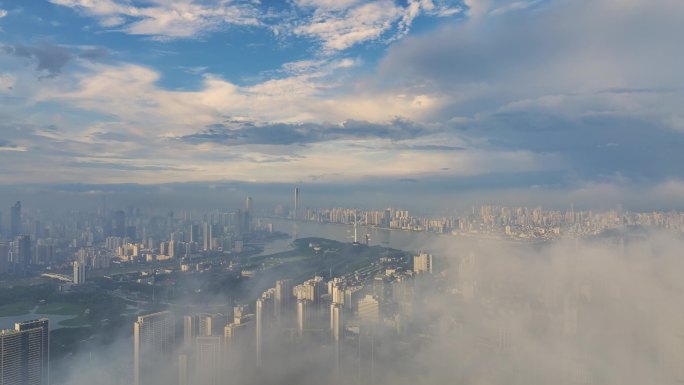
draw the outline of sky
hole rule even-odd
[[[258,184],[371,184],[386,181],[388,186],[421,183],[443,189],[475,185],[491,191],[514,188],[524,197],[529,189],[547,188],[589,195],[603,194],[609,201],[618,190],[684,204],[684,148],[683,75],[684,2],[677,0],[285,0],[280,1],[182,0],[0,0],[0,184],[156,184],[228,181]]]

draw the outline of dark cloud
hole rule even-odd
[[[15,149],[19,147],[15,144],[7,140],[1,139],[0,140],[0,148],[6,148]]]
[[[426,135],[429,131],[425,126],[406,120],[396,119],[389,123],[381,124],[351,120],[340,124],[306,123],[299,124],[277,123],[269,123],[260,125],[249,122],[231,122],[207,126],[207,129],[199,133],[183,136],[176,139],[190,143],[203,143],[210,142],[228,145],[262,144],[269,145],[290,145],[314,143],[342,139],[382,138],[397,141],[410,139]]]
[[[36,62],[36,70],[46,73],[46,77],[53,77],[59,75],[62,70],[73,57],[72,52],[68,49],[60,46],[48,44],[44,44],[39,46],[13,45],[2,46],[1,50],[6,54],[12,55],[17,57],[30,59]]]
[[[109,56],[110,52],[106,49],[101,47],[91,48],[82,50],[79,54],[79,57],[93,61],[96,61],[102,58]]]
[[[110,141],[123,142],[127,142],[139,139],[139,137],[132,135],[128,133],[112,132],[97,132],[90,135],[94,138],[99,140]]]
[[[125,171],[167,171],[171,170],[176,171],[189,171],[192,169],[186,168],[182,168],[171,166],[149,165],[136,165],[123,163],[109,162],[98,162],[79,161],[75,162],[71,162],[64,164],[67,166],[71,166],[79,168],[84,168],[105,169]]]

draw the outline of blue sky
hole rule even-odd
[[[679,37],[684,36],[684,3],[677,0],[336,0],[242,1],[218,0],[0,0],[0,183],[162,183],[228,181],[259,183],[358,183],[381,180],[444,181],[501,179],[521,181],[517,187],[561,186],[576,192],[638,186],[650,186],[654,195],[684,192],[684,115],[682,111],[684,54]]]

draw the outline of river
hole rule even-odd
[[[494,239],[485,237],[473,237],[456,236],[449,234],[441,234],[426,232],[389,229],[382,229],[373,227],[359,226],[357,230],[358,242],[365,243],[366,234],[370,238],[369,245],[379,245],[412,252],[423,250],[434,252],[438,252],[459,247],[467,243],[471,245],[475,243],[497,243],[521,246],[532,244],[525,242],[518,242]],[[353,227],[350,225],[301,221],[296,221],[285,219],[269,218],[263,220],[273,223],[274,231],[280,231],[288,234],[293,238],[299,238],[314,237],[330,239],[342,242],[353,242]],[[287,248],[279,251],[289,250]]]

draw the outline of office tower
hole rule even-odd
[[[195,224],[191,224],[190,227],[190,232],[189,230],[190,235],[189,242],[194,243],[198,243],[199,245],[200,239],[200,229],[199,225]]]
[[[371,295],[366,295],[363,299],[359,300],[358,305],[358,315],[361,320],[365,322],[372,323],[376,323],[380,321],[380,316],[379,301]]]
[[[251,196],[248,196],[246,200],[246,205],[245,212],[243,216],[242,232],[244,233],[248,233],[251,231],[252,211],[252,206],[253,202]]]
[[[299,299],[297,302],[297,326],[298,334],[300,337],[304,335],[304,331],[311,329],[312,311],[312,301],[305,299]]]
[[[119,210],[114,213],[112,232],[113,236],[124,237],[126,236],[125,219],[125,213],[123,210]]]
[[[183,318],[183,346],[186,348],[193,346],[195,338],[199,335],[199,317],[196,315],[185,315]]]
[[[227,317],[221,313],[211,314],[205,313],[199,314],[199,319],[198,336],[204,336],[221,335],[227,322]]]
[[[418,255],[413,257],[413,268],[414,272],[419,273],[432,273],[433,269],[433,258],[431,254],[422,252]]]
[[[196,346],[195,353],[196,357],[195,364],[195,380],[192,384],[203,385],[219,385],[220,383],[223,364],[222,343],[222,337],[220,336],[200,336],[196,338]]]
[[[173,352],[175,343],[175,326],[174,319],[170,312],[164,311],[143,316],[139,316],[134,325],[134,385],[145,385],[159,383],[158,374],[167,369],[170,364],[170,358]]]
[[[31,243],[30,236],[26,235],[18,235],[12,243],[10,254],[10,261],[17,266],[26,267],[30,264],[31,260]]]
[[[21,202],[17,201],[11,208],[10,219],[10,237],[13,238],[22,234],[22,230],[21,207]]]
[[[213,226],[209,223],[208,222],[204,222],[203,240],[204,245],[203,250],[206,251],[212,250],[212,245],[213,233],[212,235],[213,230]]]
[[[274,326],[274,318],[273,314],[274,304],[275,289],[272,288],[262,294],[261,298],[257,299],[256,304],[256,361],[257,367],[262,367],[265,343],[272,334],[271,332]]]
[[[300,203],[300,190],[297,186],[295,190],[294,211],[293,216],[294,219],[299,219]]]
[[[292,301],[292,282],[290,279],[276,280],[274,304],[274,311],[277,323],[280,327],[288,323],[290,312],[290,305]]]
[[[0,384],[5,385],[49,385],[49,323],[48,319],[35,320],[16,323],[14,329],[0,330]]]
[[[85,263],[74,261],[73,264],[73,283],[76,285],[81,285],[85,283],[86,275],[86,268]]]
[[[0,274],[6,273],[8,271],[9,267],[9,245],[5,243],[0,243]]]

